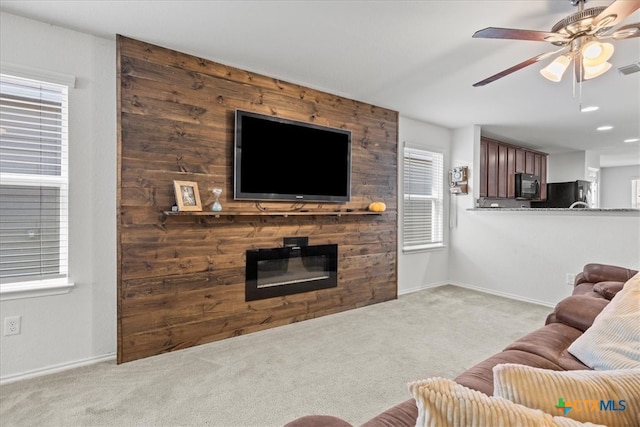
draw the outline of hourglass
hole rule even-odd
[[[215,198],[215,200],[212,206],[211,210],[217,212],[222,211],[222,206],[219,201],[220,196],[222,193],[222,189],[220,188],[213,188],[212,192]]]

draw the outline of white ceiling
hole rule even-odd
[[[569,70],[561,83],[551,83],[538,73],[550,60],[540,62],[483,87],[473,88],[472,84],[536,55],[557,49],[553,45],[543,42],[471,38],[475,31],[489,26],[549,31],[554,24],[579,9],[568,0],[299,1],[66,1],[0,0],[0,10],[111,39],[119,34],[262,74],[399,111],[401,115],[453,129],[478,123],[485,135],[551,153],[579,150],[592,150],[601,153],[601,166],[640,164],[640,143],[623,143],[624,138],[640,137],[640,72],[625,76],[616,71],[619,67],[640,62],[640,37],[616,41],[611,70],[602,76],[584,83],[580,91],[574,87]],[[580,113],[579,105],[597,104],[601,109],[592,113]],[[586,7],[608,6],[613,0],[588,0]],[[635,11],[621,26],[640,21],[640,11]],[[607,132],[595,131],[599,125],[613,125],[614,129]]]

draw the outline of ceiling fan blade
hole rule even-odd
[[[631,38],[640,37],[640,23],[635,23],[620,27],[615,30],[610,28],[605,31],[597,32],[595,33],[595,37],[599,40],[608,39],[612,38],[615,40],[621,40]]]
[[[571,40],[557,33],[531,30],[489,27],[478,31],[473,34],[473,38],[511,39],[520,40],[554,42],[558,41],[562,42],[566,41],[567,42]]]
[[[617,40],[640,37],[640,23],[633,23],[635,24],[630,24],[619,28],[612,33],[611,37]]]
[[[502,71],[481,81],[474,84],[473,83],[473,87],[478,87],[483,86],[499,79],[535,63],[541,60],[545,59],[567,49],[563,48],[552,52],[547,52],[534,57],[520,63]]]
[[[597,16],[593,20],[591,24],[594,27],[609,27],[617,24],[623,20],[628,16],[640,8],[640,1],[634,0],[616,0]]]

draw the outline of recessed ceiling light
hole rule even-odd
[[[599,131],[605,131],[613,129],[613,126],[607,125],[603,126],[601,126],[596,129]]]
[[[581,112],[590,112],[598,110],[600,108],[597,106],[586,106],[588,107],[583,107],[581,110]]]
[[[624,142],[627,143],[640,142],[640,138],[628,138],[630,139],[625,139]]]

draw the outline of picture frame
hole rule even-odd
[[[174,188],[176,203],[179,211],[202,211],[202,205],[197,182],[183,181],[174,180]]]

